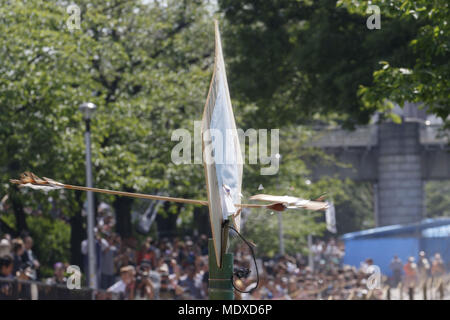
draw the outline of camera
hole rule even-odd
[[[148,279],[149,274],[147,273],[149,272],[143,271],[139,271],[136,276],[136,284],[140,284],[143,280]]]
[[[22,263],[19,267],[18,271],[26,276],[31,280],[36,280],[37,278],[36,270],[34,265],[31,261],[27,261],[27,262]]]

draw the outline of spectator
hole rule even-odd
[[[33,244],[33,240],[31,236],[26,236],[24,239],[24,246],[25,250],[22,256],[22,262],[26,264],[31,267],[32,271],[32,275],[31,279],[33,279],[33,280],[37,279],[37,271],[38,271],[40,267],[40,263],[39,262],[36,258],[32,250]]]
[[[136,284],[134,294],[134,300],[150,300],[154,298],[154,291],[152,283],[148,275],[143,274],[145,275],[139,276],[136,279]]]
[[[114,261],[117,250],[116,246],[114,244],[114,237],[111,235],[104,239],[101,240],[102,246],[102,251],[101,256],[102,254],[101,262],[102,260],[101,269],[101,288],[106,289],[112,286],[114,283],[115,278]]]
[[[14,263],[13,272],[15,274],[20,270],[23,268],[23,262],[22,257],[25,251],[24,243],[23,243],[22,239],[18,238],[17,238],[12,241],[13,265]]]
[[[11,250],[11,246],[9,240],[5,238],[4,238],[0,240],[0,257],[7,255],[9,255]]]
[[[184,290],[179,286],[178,285],[176,279],[170,279],[169,276],[168,268],[166,264],[164,264],[158,269],[159,275],[160,273],[161,279],[159,293],[159,297],[160,299],[164,299],[173,300],[178,298]]]
[[[390,264],[390,270],[391,268],[393,274],[392,279],[392,286],[396,287],[400,283],[402,276],[403,264],[400,258],[399,258],[396,254]]]
[[[149,278],[151,282],[153,289],[154,299],[160,299],[159,297],[159,293],[161,285],[161,276],[158,270],[153,270],[151,266],[150,262],[144,260],[143,262],[142,260],[142,264],[148,263],[150,266],[148,273],[149,273]]]
[[[0,273],[1,277],[8,278],[13,278],[13,267],[14,269],[13,257],[10,255],[5,255],[1,257],[0,258]]]
[[[432,262],[431,271],[433,278],[441,278],[445,273],[445,266],[440,254],[438,253],[436,253]]]
[[[412,257],[412,256],[408,258],[408,262],[406,263],[404,267],[405,277],[405,287],[407,288],[411,288],[416,286],[417,278],[417,265],[416,265],[414,257]]]
[[[14,264],[13,261],[13,257],[10,255],[5,255],[1,257],[0,258],[0,275],[1,277],[10,279],[14,278],[13,273]],[[7,281],[3,282],[4,281],[0,282],[0,299],[3,300],[12,299],[12,294],[13,294],[12,290],[13,288],[11,282]]]
[[[185,278],[179,281],[179,286],[186,290],[184,291],[188,290],[190,294],[193,299],[202,299],[203,297],[201,287],[201,278],[197,277],[195,266],[189,266],[187,270],[187,274]]]
[[[418,275],[421,282],[425,281],[428,277],[430,272],[430,264],[426,256],[424,251],[420,251],[419,255],[419,259],[417,265]]]
[[[373,260],[370,258],[366,259],[362,264],[361,262],[361,268],[360,266],[361,271],[365,273],[369,273],[368,267],[369,268],[372,264],[373,266]]]
[[[129,265],[125,266],[120,269],[120,275],[121,279],[109,288],[106,290],[109,292],[115,293],[120,295],[122,299],[127,299],[130,297],[130,293],[134,290],[134,281],[135,269],[133,266]]]
[[[137,263],[140,264],[142,260],[145,260],[150,261],[154,260],[154,252],[152,249],[151,243],[152,239],[150,238],[151,237],[147,238],[142,247],[140,251],[138,252],[137,257]]]
[[[147,300],[155,298],[155,290],[152,282],[150,278],[150,273],[151,265],[147,261],[143,261],[139,267],[139,270],[136,279],[136,287],[134,297],[135,300]]]
[[[97,280],[97,283],[101,283],[101,275],[102,255],[101,257],[102,251],[102,242],[103,244],[102,238],[97,228],[94,228],[95,239],[94,240],[94,245],[96,264],[96,270],[95,272]],[[81,246],[81,250],[83,262],[84,272],[89,275],[88,256],[88,240],[86,239],[82,241]]]
[[[52,285],[66,285],[67,279],[65,276],[64,271],[65,273],[65,267],[63,263],[59,262],[58,262],[54,264],[54,273],[53,277],[48,279],[47,282],[47,284]]]

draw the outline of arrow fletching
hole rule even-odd
[[[250,197],[250,200],[267,201],[276,203],[267,208],[277,211],[283,211],[283,207],[286,209],[305,209],[314,211],[321,210],[325,210],[328,208],[328,204],[325,202],[306,200],[301,198],[289,196],[280,196],[264,194],[260,194]]]
[[[64,188],[64,184],[58,182],[51,179],[45,177],[41,179],[37,176],[31,172],[25,172],[21,174],[19,181],[15,179],[10,179],[10,183],[17,184],[19,188],[27,187],[36,190],[48,191],[62,189]]]

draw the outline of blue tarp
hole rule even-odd
[[[389,276],[392,274],[389,265],[395,254],[405,263],[409,256],[415,257],[417,262],[419,252],[423,250],[426,254],[427,258],[431,261],[435,253],[440,253],[447,267],[450,272],[450,218],[440,218],[438,219],[427,219],[420,222],[407,225],[395,225],[382,227],[345,234],[341,238],[345,243],[345,250],[344,263],[352,266],[359,267],[361,262],[369,258],[373,259],[375,265],[378,265],[383,273]]]
[[[382,273],[390,276],[392,273],[389,266],[392,259],[396,254],[404,263],[409,256],[417,256],[419,251],[419,244],[416,238],[385,238],[383,239],[373,239],[351,240],[345,241],[345,250],[344,263],[359,268],[361,262],[362,262],[369,258],[373,259],[375,265],[379,266]]]
[[[421,221],[421,222],[404,225],[394,225],[379,227],[345,234],[340,238],[344,240],[357,239],[379,238],[392,237],[411,236],[415,234],[419,234],[426,229],[431,230],[435,230],[439,227],[450,226],[450,218],[438,218],[434,219],[426,219]],[[439,228],[439,230],[445,230],[450,231],[450,229],[446,228]],[[448,237],[450,234],[447,234]]]

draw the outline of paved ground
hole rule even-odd
[[[401,298],[400,289],[394,288],[396,289],[391,289],[391,300],[409,300],[409,296],[407,291],[403,291],[403,295]],[[440,298],[440,293],[435,289],[430,289],[428,290],[427,291],[427,300],[439,300]],[[416,289],[414,293],[414,300],[424,300],[423,294],[422,290]],[[444,300],[450,300],[450,291],[447,285],[447,289],[444,292]]]

